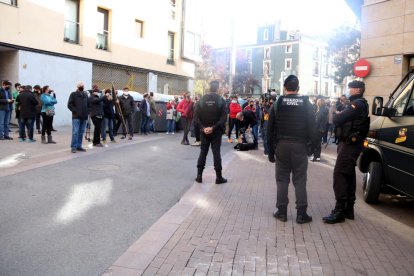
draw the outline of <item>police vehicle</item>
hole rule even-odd
[[[372,114],[378,116],[371,124],[367,139],[364,144],[365,148],[359,157],[357,164],[360,171],[364,173],[363,184],[363,197],[366,203],[377,203],[380,193],[395,194],[402,194],[414,198],[414,91],[414,70],[411,70],[402,80],[395,90],[391,94],[388,102],[384,104],[382,97],[373,97]]]

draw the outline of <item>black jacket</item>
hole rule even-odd
[[[103,101],[103,105],[104,117],[107,118],[113,119],[115,118],[114,105],[112,101],[113,100],[109,100],[105,97]]]
[[[135,110],[135,106],[133,97],[130,95],[129,94],[126,98],[124,95],[118,97],[121,110],[123,115],[126,116],[134,112]]]
[[[38,104],[35,94],[27,90],[23,90],[25,91],[20,92],[16,99],[16,101],[18,104],[20,108],[20,118],[25,119],[30,119],[35,118],[36,114],[36,108]]]
[[[256,114],[251,110],[244,110],[242,111],[243,115],[243,121],[241,122],[241,126],[244,126],[245,128],[252,127],[255,125],[257,125],[257,121]]]
[[[87,93],[83,91],[75,91],[70,94],[67,106],[68,108],[72,113],[72,119],[76,119],[87,120],[88,118],[88,114],[89,104],[88,100]]]
[[[11,91],[7,91],[0,87],[0,110],[5,110],[7,109],[7,105],[9,105],[9,106],[8,110],[11,111],[13,103],[8,103],[8,101],[6,99],[6,92],[8,96],[7,98],[9,99],[13,99]]]
[[[89,96],[90,115],[92,117],[98,116],[102,116],[102,118],[104,114],[103,105],[103,101],[105,97],[105,96],[94,95],[92,90],[90,97]]]

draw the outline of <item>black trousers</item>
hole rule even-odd
[[[41,124],[41,113],[36,113],[35,119],[36,123],[36,129],[39,130],[40,130]]]
[[[95,116],[91,118],[94,125],[94,132],[93,141],[93,145],[96,145],[100,143],[100,139],[102,128],[102,117],[100,117],[100,118]]]
[[[200,141],[201,133],[200,126],[196,123],[194,123],[194,132],[196,141]]]
[[[183,138],[182,140],[185,141],[189,141],[188,138],[188,134],[190,130],[192,120],[191,118],[181,117],[181,120],[184,131]]]
[[[337,158],[333,174],[333,187],[335,195],[335,199],[338,201],[341,200],[355,200],[356,184],[356,175],[355,171],[356,161],[363,148],[362,142],[357,144],[353,145],[348,144],[341,140],[338,145],[337,152]]]
[[[229,123],[228,136],[229,140],[231,137],[231,133],[235,125],[236,131],[236,139],[238,139],[239,133],[239,126],[238,119],[236,118],[229,118]]]
[[[124,114],[124,119],[128,129],[128,133],[132,138],[133,134],[133,126],[132,122],[133,118],[132,112],[131,114],[125,115]],[[122,119],[121,116],[118,116],[117,118],[117,122],[114,131],[114,133],[118,133],[118,130],[121,125],[122,125],[123,133],[124,136],[126,136],[126,131],[123,125]]]
[[[42,134],[40,135],[45,136],[46,132],[49,137],[51,135],[53,119],[54,116],[47,116],[45,112],[43,112],[41,113],[42,117],[42,131],[41,129]]]
[[[315,138],[312,142],[312,153],[314,156],[314,158],[320,158],[321,154],[321,145],[323,133],[317,130],[315,133]]]
[[[201,139],[201,143],[200,152],[197,164],[197,169],[202,170],[205,168],[206,160],[210,145],[212,150],[214,163],[214,168],[216,172],[222,172],[221,155],[220,151],[222,136],[223,132],[220,130],[215,130],[214,132],[209,135],[207,135],[203,132],[201,132],[200,139]]]
[[[307,209],[307,193],[306,189],[308,161],[307,156],[307,144],[294,141],[286,141],[282,140],[277,143],[275,151],[276,155],[276,173],[277,197],[276,208],[286,208],[289,202],[288,197],[288,188],[290,181],[291,173],[292,175],[292,181],[295,189],[296,201],[296,209]]]

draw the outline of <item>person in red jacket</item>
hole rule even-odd
[[[193,116],[193,103],[189,92],[184,92],[184,97],[180,102],[177,107],[177,111],[181,113],[181,117],[182,125],[184,132],[183,138],[181,144],[184,145],[189,145],[188,135],[190,128]]]
[[[238,140],[239,132],[239,127],[238,120],[236,117],[237,113],[241,112],[243,110],[238,102],[237,97],[235,95],[231,97],[231,101],[229,105],[229,121],[228,138],[228,142],[231,143],[233,142],[231,136],[232,131],[235,126],[236,132],[236,140]]]

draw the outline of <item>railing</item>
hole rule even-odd
[[[65,20],[64,25],[64,41],[68,42],[73,43],[79,44],[79,36],[80,24],[81,23],[68,20]]]
[[[104,30],[97,33],[97,37],[96,48],[99,49],[104,50],[108,50],[109,46],[109,32],[105,30]]]
[[[174,65],[174,49],[170,49],[168,55],[167,60],[167,64]]]

